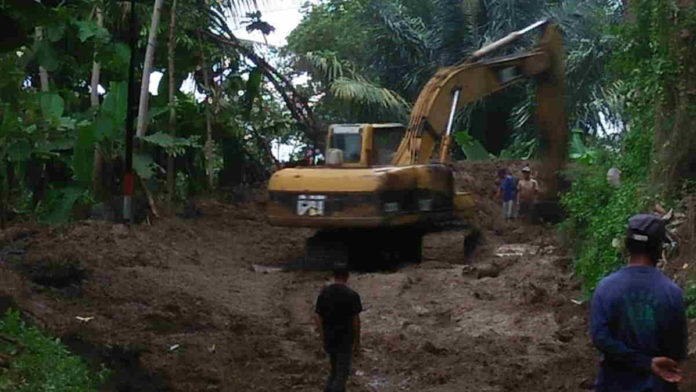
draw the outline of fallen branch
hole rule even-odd
[[[322,129],[315,117],[307,99],[295,88],[291,81],[263,58],[255,53],[252,49],[242,43],[229,31],[221,27],[222,30],[226,33],[227,37],[225,37],[208,31],[204,32],[223,46],[230,47],[235,49],[250,60],[261,70],[284,100],[287,107],[297,121],[306,125],[308,131],[308,135],[313,139],[318,139]]]

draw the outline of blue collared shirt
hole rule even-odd
[[[678,390],[675,384],[667,383],[651,372],[652,357],[665,356],[678,361],[686,359],[687,343],[687,325],[682,290],[673,282],[654,267],[635,266],[624,268],[610,275],[602,280],[593,295],[591,311],[591,333],[593,342],[602,354],[600,369],[596,385],[596,392],[673,392]]]

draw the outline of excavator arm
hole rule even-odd
[[[541,177],[549,195],[555,195],[558,188],[556,174],[561,169],[567,155],[568,129],[563,97],[564,73],[561,33],[555,25],[546,21],[541,21],[478,50],[462,64],[441,69],[424,87],[415,103],[407,130],[393,161],[395,165],[421,164],[430,162],[432,158],[443,163],[447,161],[451,144],[451,136],[456,112],[466,105],[524,80],[532,79],[536,80],[536,115],[540,132],[541,155],[544,162]],[[541,28],[543,35],[534,49],[513,55],[488,59],[481,58],[518,40],[529,32]],[[431,157],[437,148],[437,157]]]

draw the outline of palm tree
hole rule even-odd
[[[608,61],[612,42],[604,33],[605,25],[615,22],[620,13],[611,0],[552,0],[534,0],[522,2],[515,0],[429,0],[429,7],[402,0],[372,0],[367,8],[365,25],[358,28],[369,28],[371,40],[365,49],[370,52],[371,63],[352,68],[349,75],[341,75],[339,87],[343,91],[368,91],[360,88],[368,79],[373,87],[382,88],[391,94],[373,95],[370,101],[358,95],[343,94],[341,98],[350,102],[354,112],[370,113],[370,108],[379,107],[383,110],[371,120],[400,119],[401,109],[388,103],[398,101],[413,102],[424,84],[434,73],[438,67],[451,65],[465,59],[468,53],[511,32],[548,17],[560,24],[566,36],[568,97],[571,120],[575,126],[590,131],[601,129],[603,122],[600,117],[611,118],[614,112],[605,102],[612,91],[604,85],[604,68]],[[458,129],[470,129],[490,149],[497,151],[504,147],[513,131],[533,136],[530,118],[533,111],[532,95],[523,84],[493,98],[486,98],[466,108],[459,116]],[[326,81],[327,75],[323,67],[315,67],[313,74],[315,78]],[[325,63],[348,64],[350,59],[341,59],[334,53],[334,59],[324,59]],[[509,50],[513,51],[531,45],[527,39]],[[337,89],[335,81],[328,86],[330,91]],[[332,99],[336,96],[327,95],[325,99]],[[493,129],[498,132],[486,132]]]

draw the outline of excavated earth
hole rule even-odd
[[[301,256],[305,239],[314,233],[310,230],[271,227],[264,219],[262,198],[238,206],[211,201],[197,203],[203,215],[195,219],[163,218],[148,225],[127,226],[92,220],[59,227],[20,225],[6,229],[0,236],[0,308],[18,307],[29,321],[59,336],[75,351],[97,366],[102,362],[114,371],[105,391],[320,391],[328,367],[311,322],[313,300],[328,277],[326,272],[279,271]],[[380,273],[354,273],[350,283],[363,297],[363,355],[356,360],[349,386],[350,391],[579,391],[591,389],[598,358],[587,337],[587,308],[578,282],[573,278],[571,262],[551,227],[501,222],[491,194],[496,166],[504,164],[520,166],[520,162],[459,164],[461,186],[476,193],[480,206],[476,219],[484,239],[472,258],[464,259],[462,232],[431,233],[425,238],[423,262]],[[694,382],[684,385],[684,391],[696,390]]]

